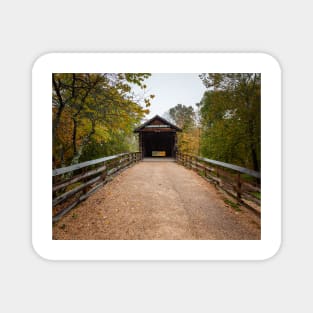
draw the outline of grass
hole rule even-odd
[[[198,174],[202,177],[206,177],[205,172],[206,171],[199,171]]]
[[[240,206],[239,208],[239,204],[235,203],[230,200],[225,198],[224,201],[226,204],[230,206],[234,209],[239,212],[240,210],[241,212]]]
[[[241,173],[241,176],[242,180],[247,182],[254,183],[256,182],[256,178],[251,176],[250,175]]]
[[[260,200],[261,200],[261,193],[259,192],[251,192],[251,196],[252,195],[256,198]]]
[[[66,187],[66,192],[71,190],[81,185],[83,183],[81,182],[78,182],[74,183]]]

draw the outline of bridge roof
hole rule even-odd
[[[145,128],[150,125],[155,125],[155,127],[159,126],[153,123],[156,121],[158,121],[162,122],[162,125],[168,125],[168,127],[177,131],[182,131],[182,129],[178,127],[162,117],[158,116],[160,115],[155,115],[155,116],[144,123],[142,124],[133,131],[135,132],[139,132],[143,130]]]

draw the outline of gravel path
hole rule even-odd
[[[260,227],[260,219],[244,208],[239,212],[226,205],[223,199],[224,195],[217,191],[215,187],[193,172],[174,162],[141,162],[126,170],[119,175],[54,225],[53,234],[53,239],[260,239],[261,234]]]

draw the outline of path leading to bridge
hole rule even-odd
[[[123,172],[55,224],[53,228],[53,239],[60,239],[260,239],[260,219],[244,208],[239,212],[224,203],[224,194],[217,191],[215,187],[194,172],[183,167],[174,162],[141,162]]]

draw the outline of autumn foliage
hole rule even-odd
[[[134,128],[149,111],[150,101],[154,96],[145,94],[146,86],[143,82],[151,75],[146,73],[106,74],[54,73],[52,77],[52,107],[53,129],[53,167],[56,168],[111,154],[115,154],[132,150],[136,150],[136,144],[132,132]],[[137,93],[133,91],[135,85]],[[140,89],[141,94],[137,95]]]
[[[207,89],[201,100],[195,107],[179,104],[171,108],[166,114],[176,124],[184,130],[178,136],[178,147],[181,152],[198,155],[217,160],[238,165],[260,171],[261,167],[261,75],[257,73],[232,73],[226,74],[216,73],[200,74],[199,83],[203,83]]]

